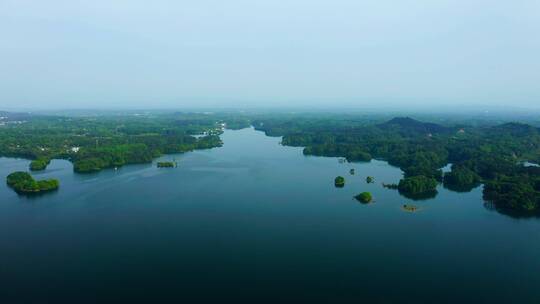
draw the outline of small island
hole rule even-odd
[[[372,194],[369,192],[363,192],[355,196],[355,199],[362,203],[366,204],[372,202],[373,198],[372,199]]]
[[[158,168],[172,168],[177,167],[177,163],[175,162],[158,162],[157,165]]]
[[[369,176],[367,177],[366,178],[366,183],[370,184],[368,183],[374,183],[374,177],[370,176]]]
[[[59,188],[59,181],[56,179],[52,179],[42,180],[36,181],[29,173],[20,171],[9,174],[6,179],[7,185],[13,189],[20,194],[34,194],[56,190]]]
[[[341,176],[339,176],[335,178],[335,187],[340,187],[338,188],[344,187],[345,183],[345,178]]]
[[[404,211],[410,212],[414,212],[419,210],[420,209],[416,206],[412,205],[404,204],[402,208],[403,208]]]

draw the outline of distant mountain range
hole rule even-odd
[[[527,136],[537,135],[540,131],[539,129],[527,124],[511,122],[496,126],[490,128],[490,131],[494,133],[499,134],[503,133],[507,135],[520,137]]]
[[[376,125],[380,130],[397,131],[404,135],[415,136],[422,135],[449,134],[456,133],[462,129],[458,127],[448,127],[433,123],[422,122],[409,117],[396,117],[386,122]],[[486,128],[485,131],[489,134],[497,134],[499,135],[504,134],[519,137],[531,136],[540,133],[540,129],[530,125],[522,123],[512,122]]]

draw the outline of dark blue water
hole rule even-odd
[[[116,301],[173,302],[265,302],[392,303],[399,302],[540,303],[540,219],[516,219],[486,208],[482,200],[480,187],[468,193],[455,193],[441,188],[436,198],[418,202],[410,201],[392,190],[384,189],[380,183],[396,183],[401,176],[400,170],[380,161],[361,164],[340,164],[336,158],[304,157],[301,148],[281,147],[279,140],[249,129],[223,133],[224,147],[178,155],[179,167],[175,169],[159,169],[152,165],[134,165],[90,175],[74,175],[70,162],[55,159],[44,173],[36,174],[36,178],[55,177],[61,180],[61,189],[57,192],[33,198],[20,197],[4,184],[0,184],[0,303],[39,303]],[[28,160],[0,159],[0,175],[5,176],[14,170],[27,170]],[[358,203],[352,196],[363,191],[371,191],[376,201],[368,205]],[[346,187],[334,188],[333,180],[338,174],[346,177]],[[414,204],[422,209],[411,214],[402,210],[402,204]],[[375,184],[365,184],[366,175],[375,176]],[[355,176],[349,175],[349,168],[356,168]]]

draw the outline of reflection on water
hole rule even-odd
[[[430,191],[422,193],[415,194],[409,193],[405,193],[401,191],[398,191],[402,196],[410,199],[415,201],[419,201],[432,199],[436,197],[438,193],[437,189],[433,191]]]
[[[480,183],[476,184],[469,185],[465,186],[461,186],[450,184],[445,184],[447,183],[443,184],[444,188],[455,192],[462,192],[464,193],[469,192],[478,187],[481,185]]]

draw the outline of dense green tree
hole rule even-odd
[[[370,192],[363,192],[359,194],[354,197],[359,201],[363,203],[369,203],[373,200],[372,195]]]
[[[59,188],[59,181],[55,179],[49,179],[45,180],[41,180],[37,181],[38,186],[40,191],[50,191],[55,190]]]
[[[489,181],[484,185],[484,199],[494,203],[498,209],[508,209],[527,212],[535,212],[540,210],[540,175],[532,176],[526,172],[511,176],[498,176],[497,179]]]
[[[29,168],[32,171],[38,171],[45,170],[48,165],[49,165],[50,161],[49,159],[43,158],[39,158],[34,160],[30,163]]]
[[[479,175],[470,169],[465,166],[453,165],[451,171],[446,173],[444,176],[444,186],[449,189],[456,191],[469,191],[480,183],[481,179]]]
[[[345,153],[345,155],[346,159],[350,162],[360,161],[364,162],[368,162],[371,161],[372,157],[369,153],[365,152],[366,151],[356,150],[351,149]]]
[[[28,172],[14,172],[7,176],[6,181],[7,185],[12,188],[18,193],[23,194],[33,194],[55,190],[59,188],[59,181],[55,179],[42,180],[36,181]]]
[[[8,186],[12,187],[16,185],[33,179],[31,175],[30,174],[26,172],[18,171],[19,172],[14,172],[8,175],[6,179],[6,182]]]
[[[421,194],[436,191],[437,181],[434,179],[429,177],[423,176],[414,176],[412,177],[407,177],[400,180],[398,186],[398,190],[403,193],[414,194]]]
[[[335,178],[335,186],[338,187],[344,187],[345,183],[345,178],[341,176],[339,176]]]

